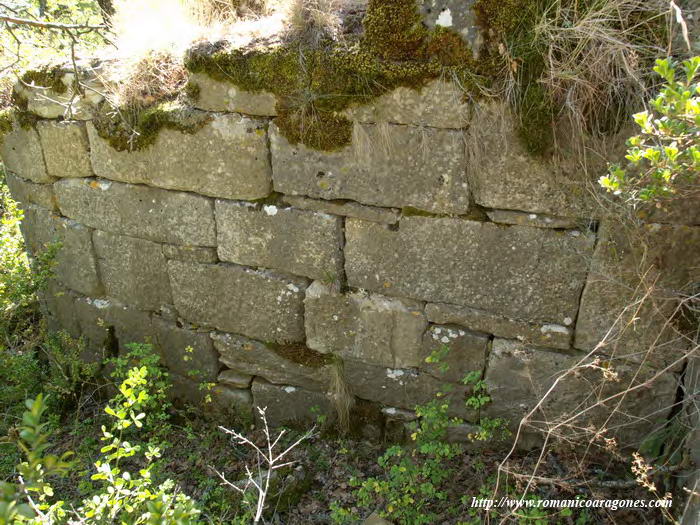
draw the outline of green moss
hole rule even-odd
[[[4,135],[11,132],[13,128],[13,109],[7,108],[0,111],[0,142]]]
[[[197,102],[199,99],[201,89],[198,83],[189,80],[185,86],[184,91],[185,95],[190,102]]]
[[[60,66],[47,66],[39,69],[26,71],[20,78],[23,83],[41,87],[48,88],[55,93],[62,94],[66,92],[67,88],[62,79],[64,72]]]
[[[331,364],[333,360],[332,356],[328,354],[321,354],[312,350],[301,344],[289,344],[287,345],[269,342],[265,345],[282,357],[288,360],[301,365],[313,368],[320,368]]]
[[[553,128],[553,105],[548,93],[540,84],[532,83],[526,87],[518,104],[519,116],[517,131],[519,139],[528,152],[534,155],[543,155],[550,151],[554,141]]]
[[[171,129],[190,134],[194,134],[211,120],[211,116],[206,113],[190,109],[171,102],[167,102],[144,108],[123,108],[115,112],[103,110],[93,121],[96,130],[99,136],[108,141],[113,148],[119,151],[131,151],[143,149],[153,144],[161,129]]]
[[[415,0],[371,0],[364,20],[365,35],[362,41],[344,47],[327,42],[319,48],[302,47],[297,43],[273,48],[244,51],[225,49],[223,45],[203,44],[190,50],[185,62],[187,69],[195,73],[204,73],[216,80],[229,82],[244,90],[252,92],[270,91],[277,97],[278,127],[291,144],[300,143],[314,149],[333,151],[349,145],[352,135],[352,123],[339,114],[353,104],[363,104],[399,86],[421,88],[430,80],[446,74],[459,77],[468,88],[480,77],[481,63],[474,60],[471,48],[455,33],[444,28],[429,30],[423,26]]]

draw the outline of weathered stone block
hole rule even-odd
[[[54,184],[54,190],[62,213],[91,227],[115,233],[138,237],[158,242],[188,245],[216,246],[216,233],[213,210],[213,203],[210,199],[189,193],[169,191],[143,186],[118,183],[97,179],[63,179]]]
[[[276,116],[276,97],[271,93],[264,92],[256,93],[245,91],[230,83],[215,80],[203,73],[192,73],[188,81],[198,87],[198,93],[197,100],[193,102],[195,107],[208,111],[223,111],[241,113],[248,115],[265,116]]]
[[[166,366],[173,372],[200,382],[214,382],[217,378],[219,369],[218,354],[215,350],[208,332],[197,332],[179,327],[176,323],[153,316],[152,323],[159,352]]]
[[[220,372],[217,379],[218,382],[231,388],[244,389],[250,388],[254,376],[252,375],[241,373],[237,371],[229,369],[227,369]]]
[[[322,393],[303,389],[298,387],[286,385],[274,385],[263,380],[256,378],[253,382],[252,391],[254,404],[256,408],[254,416],[259,419],[257,408],[266,409],[266,419],[271,426],[298,426],[309,427],[314,424],[319,415],[333,416],[333,410],[329,399]]]
[[[191,405],[204,409],[208,408],[205,402],[207,391],[200,388],[200,383],[190,378],[181,376],[177,374],[171,374],[170,378],[172,386],[168,391],[168,396],[171,401],[180,406],[187,405]]]
[[[124,353],[127,349],[127,345],[131,343],[153,344],[155,342],[151,318],[149,313],[122,304],[112,300],[82,297],[75,300],[75,314],[83,336],[86,340],[88,347],[96,358],[101,359],[112,356],[117,352]]]
[[[185,261],[207,263],[214,263],[218,261],[217,251],[216,248],[211,247],[191,246],[184,246],[165,244],[162,247],[164,256],[170,259]]]
[[[282,198],[284,202],[296,208],[321,212],[336,215],[352,217],[370,221],[391,224],[395,224],[399,219],[399,211],[391,208],[383,208],[372,206],[362,205],[352,201],[330,201],[319,199],[312,199],[307,197],[294,195],[286,195]]]
[[[254,376],[259,376],[272,383],[303,386],[313,390],[322,390],[328,385],[329,377],[328,361],[300,345],[295,345],[286,347],[264,343],[233,334],[213,332],[211,337],[220,355],[220,361],[230,369]]]
[[[700,267],[683,261],[700,261],[700,226],[646,225],[636,230],[627,230],[620,223],[604,221],[601,225],[591,270],[582,296],[574,343],[577,348],[590,350],[605,339],[604,346],[599,349],[601,353],[638,362],[643,360],[656,366],[666,366],[681,358],[687,349],[687,340],[677,332],[674,324],[668,322],[676,307],[675,301],[667,299],[689,284],[700,281]],[[653,291],[647,295],[650,286]]]
[[[318,279],[327,278],[337,279],[342,273],[342,219],[325,214],[288,208],[281,208],[274,205],[265,205],[260,208],[244,203],[216,200],[216,215],[218,238],[218,255],[221,260],[252,266],[259,266],[281,270],[294,274]]]
[[[182,316],[190,321],[215,327],[224,331],[238,333],[261,340],[279,342],[300,342],[304,340],[303,311],[303,297],[308,282],[303,279],[279,276],[269,272],[257,271],[227,264],[201,264],[176,261],[168,261],[168,269],[172,286],[175,306]]]
[[[468,162],[468,181],[476,203],[489,208],[519,210],[568,217],[594,217],[597,213],[597,206],[590,193],[592,184],[578,164],[580,157],[575,151],[563,152],[557,161],[532,154],[525,150],[515,130],[516,117],[510,114],[506,103],[479,104],[475,107],[470,124],[469,143],[474,146],[469,149],[474,152]],[[605,173],[606,166],[602,159],[587,159],[589,173]]]
[[[21,227],[29,253],[36,256],[43,252],[53,243],[60,243],[55,262],[54,274],[58,280],[68,287],[84,294],[97,296],[101,295],[103,289],[97,271],[97,267],[91,240],[92,230],[74,221],[63,218],[48,210],[32,205],[26,205],[24,209],[24,218]]]
[[[488,335],[466,331],[460,327],[448,325],[432,325],[425,333],[423,337],[423,357],[420,367],[427,372],[439,379],[455,383],[459,383],[469,371],[483,371],[489,344],[489,339]],[[424,360],[434,352],[440,354],[444,346],[450,350],[436,363],[428,363]]]
[[[13,199],[24,204],[35,204],[41,207],[54,211],[58,209],[52,185],[48,184],[37,184],[17,176],[10,172],[5,173],[5,179]]]
[[[381,403],[389,406],[412,410],[418,405],[422,405],[434,400],[439,393],[444,393],[443,399],[449,404],[449,415],[474,421],[475,413],[464,405],[469,389],[462,385],[450,385],[450,391],[446,392],[446,382],[435,378],[429,374],[412,369],[396,369],[380,367],[359,361],[347,359],[344,362],[344,378],[353,393],[360,398]]]
[[[567,318],[575,318],[580,292],[584,282],[594,242],[594,235],[518,226],[502,227],[489,223],[449,218],[403,217],[396,232],[379,224],[353,219],[346,220],[346,274],[350,286],[380,291],[385,294],[404,296],[430,301],[447,302],[483,308],[498,314],[521,318],[560,322]]]
[[[140,183],[172,190],[190,191],[210,196],[235,199],[255,199],[267,196],[271,188],[271,176],[266,139],[265,123],[238,115],[213,115],[212,120],[195,133],[190,134],[168,129],[161,130],[153,145],[139,151],[117,151],[99,136],[92,125],[88,125],[93,169],[98,176],[123,182]]]
[[[39,121],[36,125],[43,150],[47,173],[54,177],[88,177],[92,176],[89,153],[89,145],[84,123],[75,121]]]
[[[437,213],[462,214],[469,209],[469,194],[465,174],[466,162],[464,144],[461,132],[404,126],[377,126],[356,124],[352,145],[336,152],[319,152],[300,145],[293,146],[280,133],[273,123],[270,127],[274,189],[285,194],[304,195],[325,199],[351,199],[364,204],[391,207],[412,207]]]
[[[567,349],[571,346],[572,330],[567,326],[573,323],[573,318],[563,318],[564,325],[552,324],[537,324],[497,315],[480,309],[441,303],[428,303],[425,309],[429,321],[441,324],[456,324],[474,331],[492,334],[504,338],[515,339],[536,345],[562,349]]]
[[[38,133],[34,127],[24,128],[15,120],[12,131],[4,135],[0,141],[0,151],[6,171],[11,172],[22,178],[38,183],[47,183],[55,180],[47,173]]]
[[[97,71],[101,66],[94,67],[82,62],[78,67],[80,68],[80,83],[83,89],[81,93],[75,93],[75,74],[73,64],[65,64],[60,80],[65,87],[64,93],[58,93],[49,86],[28,85],[20,81],[15,84],[14,91],[27,101],[27,110],[44,119],[55,119],[59,118],[84,120],[91,119],[96,106],[103,100],[104,87],[98,79]]]
[[[251,417],[253,402],[252,394],[250,389],[243,389],[233,388],[227,385],[219,384],[212,388],[211,393],[211,400],[214,409],[223,414],[232,413],[242,417],[247,420]]]
[[[552,216],[534,213],[530,213],[508,210],[491,210],[486,212],[490,220],[497,223],[513,225],[530,226],[546,228],[573,229],[587,226],[586,221],[573,219],[569,218]]]
[[[568,374],[556,383],[557,379],[581,361],[582,355],[569,355],[528,347],[516,341],[496,339],[493,344],[485,379],[492,401],[481,412],[488,417],[504,417],[514,429],[522,417],[534,408],[547,393],[546,398],[530,422],[537,427],[537,421],[557,421],[580,414],[560,431],[577,433],[586,428],[607,428],[606,437],[617,437],[622,447],[639,445],[640,440],[666,425],[666,417],[675,401],[677,382],[673,374],[668,373],[655,377],[655,371],[648,367],[609,361],[605,366],[609,374],[615,374],[619,380],[611,380],[598,368],[585,367],[592,359],[585,359],[575,374]],[[627,389],[625,396],[619,395]]]
[[[463,91],[454,83],[441,80],[433,80],[420,89],[400,87],[382,95],[376,99],[366,104],[350,107],[346,112],[347,117],[352,120],[363,123],[390,123],[441,128],[463,128],[468,125],[470,108]]]
[[[173,303],[166,266],[166,259],[162,253],[161,245],[144,240],[96,230],[93,237],[95,249],[98,259],[102,279],[107,295],[135,307],[148,310],[157,310],[161,305]]]
[[[76,294],[67,289],[60,286],[54,281],[50,281],[45,289],[39,291],[38,295],[43,312],[46,314],[49,331],[54,332],[61,330],[66,331],[72,338],[80,338],[81,332],[75,313],[74,302],[76,298]]]
[[[305,322],[308,347],[323,353],[335,353],[343,357],[394,368],[416,367],[421,364],[423,351],[421,345],[423,333],[427,325],[421,304],[413,301],[393,299],[376,294],[341,294],[333,292],[330,287],[316,280],[307,290],[305,302]]]

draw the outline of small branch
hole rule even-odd
[[[20,25],[27,25],[47,29],[69,30],[74,29],[81,29],[98,30],[107,29],[106,25],[71,24],[57,23],[53,22],[39,21],[9,16],[0,15],[0,21]]]

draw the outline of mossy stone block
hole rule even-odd
[[[145,310],[157,310],[163,305],[173,304],[166,266],[166,261],[160,244],[132,237],[124,236],[96,230],[92,236],[102,279],[107,295],[117,299],[126,304]]]
[[[399,208],[409,206],[436,213],[463,214],[469,210],[469,192],[465,176],[466,160],[463,137],[459,131],[407,126],[382,126],[355,124],[352,144],[337,152],[318,152],[300,144],[291,145],[273,123],[270,127],[274,188],[281,193],[327,199],[350,199],[364,204]]]
[[[271,172],[267,144],[265,123],[239,115],[219,115],[214,115],[195,132],[189,133],[167,128],[160,129],[153,144],[137,151],[118,151],[99,135],[92,124],[88,124],[93,168],[96,175],[112,180],[137,184],[144,184],[165,189],[189,191],[209,196],[231,199],[256,199],[265,197],[271,192]]]

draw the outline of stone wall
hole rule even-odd
[[[117,151],[96,133],[87,109],[97,100],[82,100],[72,119],[64,119],[66,106],[28,92],[29,108],[41,117],[33,126],[15,124],[2,146],[9,188],[26,212],[22,230],[33,255],[53,241],[61,241],[55,278],[42,298],[52,327],[87,340],[86,358],[95,359],[137,340],[153,343],[174,375],[177,396],[192,401],[201,397],[198,381],[214,382],[215,402],[221,407],[267,406],[274,424],[312,421],[312,406],[332,415],[333,384],[341,374],[355,398],[374,404],[376,416],[364,425],[367,434],[378,435],[413,417],[411,410],[449,386],[450,413],[474,424],[485,414],[517,421],[551,385],[558,374],[599,344],[628,300],[635,275],[614,270],[634,266],[634,250],[627,245],[618,223],[603,216],[576,166],[528,156],[515,141],[513,119],[501,104],[466,105],[453,85],[435,80],[420,92],[402,88],[348,114],[354,121],[353,144],[337,152],[319,152],[291,143],[277,131],[273,105],[264,97],[225,87],[200,75],[199,109],[211,117],[196,134],[163,129],[152,146],[140,151]],[[652,260],[671,288],[699,278],[700,232],[697,207],[684,214],[658,214],[645,228],[659,243]],[[631,409],[616,416],[621,424],[633,421],[641,406],[656,419],[644,421],[644,433],[666,416],[676,397],[676,366],[629,396]],[[657,338],[661,321],[653,315],[600,354],[624,353],[620,374],[633,373],[648,340]],[[483,371],[493,401],[481,415],[465,407],[462,377],[471,370]],[[579,377],[545,408],[551,412],[574,405],[587,391]],[[677,357],[682,348],[671,340],[653,366],[633,379],[639,385]],[[425,359],[442,345],[449,346],[447,373]]]

